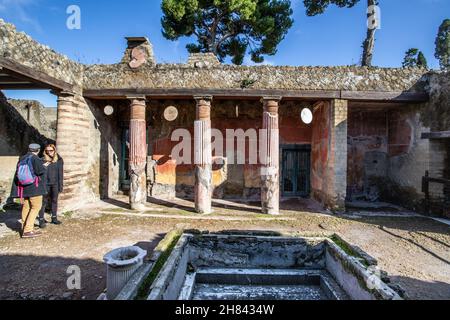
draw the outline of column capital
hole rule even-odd
[[[261,102],[267,102],[271,101],[280,102],[282,100],[282,96],[265,96],[261,97]]]
[[[260,99],[263,105],[264,112],[269,112],[271,115],[276,116],[278,113],[279,105],[279,101],[281,101],[282,97],[280,96],[267,96]]]
[[[196,119],[199,120],[206,121],[210,120],[211,116],[211,104],[213,97],[214,96],[208,95],[198,95],[193,97],[196,101]]]
[[[194,97],[193,95],[194,101],[195,99],[197,103],[200,103],[202,101],[211,102],[213,100],[213,96],[211,95],[195,95]]]
[[[145,103],[146,101],[147,100],[145,95],[129,95],[131,96],[126,96],[126,99],[131,101],[133,103]]]
[[[57,99],[58,103],[61,102],[71,102],[75,96],[76,94],[76,93],[69,91],[61,91],[55,92],[57,91],[53,91],[50,93],[57,95]]]

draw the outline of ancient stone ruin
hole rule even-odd
[[[312,197],[334,211],[344,210],[349,202],[382,200],[396,203],[412,209],[426,211],[433,205],[441,214],[448,214],[449,203],[448,182],[449,75],[418,68],[371,68],[352,66],[328,67],[256,66],[221,65],[213,55],[195,54],[184,64],[159,64],[155,59],[151,43],[145,37],[128,37],[123,59],[114,65],[86,65],[75,62],[17,31],[14,26],[0,20],[0,89],[51,89],[58,98],[56,140],[60,154],[65,160],[65,190],[60,199],[65,210],[74,209],[97,199],[113,197],[119,192],[129,193],[130,208],[141,209],[148,197],[159,198],[183,197],[195,199],[195,208],[200,213],[210,213],[212,198],[222,198],[261,201],[261,212],[278,214],[280,199],[292,197]],[[234,157],[241,153],[237,144],[234,154],[217,155],[211,146],[211,132],[219,132],[225,137],[230,129],[246,134],[250,131],[264,129],[270,141],[269,151],[259,163],[235,164]],[[185,129],[192,135],[186,143],[194,148],[190,157],[201,154],[200,163],[180,164],[171,153],[180,142],[173,134],[178,129]],[[3,146],[0,150],[1,176],[11,175],[13,168],[5,157],[10,156]],[[311,125],[301,121],[300,111],[309,108],[314,115]],[[17,134],[1,128],[0,141],[14,140]],[[2,115],[6,122],[11,122],[11,115]],[[249,157],[247,143],[244,150],[246,161]],[[23,153],[23,146],[14,149]]]

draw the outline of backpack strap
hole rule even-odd
[[[18,196],[20,199],[20,203],[22,204],[24,203],[24,199],[23,194],[24,189],[22,185],[19,185],[18,188]]]

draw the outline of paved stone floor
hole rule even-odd
[[[357,211],[349,215],[334,215],[320,209],[317,203],[309,200],[289,200],[281,204],[282,212],[277,216],[269,216],[260,214],[257,202],[244,204],[230,201],[214,201],[214,214],[200,216],[193,212],[193,203],[185,200],[165,201],[151,199],[144,211],[136,212],[127,209],[126,198],[121,197],[107,202],[101,201],[74,212],[70,212],[61,217],[63,226],[49,226],[42,237],[30,240],[21,240],[17,233],[20,216],[19,211],[11,210],[0,213],[0,299],[95,299],[106,287],[106,269],[102,260],[104,254],[119,246],[138,245],[150,252],[168,231],[176,227],[193,228],[212,231],[225,230],[268,230],[318,235],[339,232],[343,238],[359,247],[377,259],[381,268],[389,274],[392,285],[402,288],[410,299],[450,299],[450,227],[443,223],[421,216],[358,215]],[[81,290],[67,290],[68,267],[74,265],[79,266],[81,271]]]

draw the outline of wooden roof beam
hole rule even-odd
[[[72,91],[73,85],[55,78],[44,73],[33,69],[15,62],[8,58],[0,57],[0,70],[2,74],[7,74],[12,77],[22,79],[26,81],[32,82],[36,86],[40,88],[69,91]],[[20,86],[16,89],[21,89]]]
[[[432,132],[422,133],[422,139],[450,139],[450,131],[442,131],[438,132]]]

